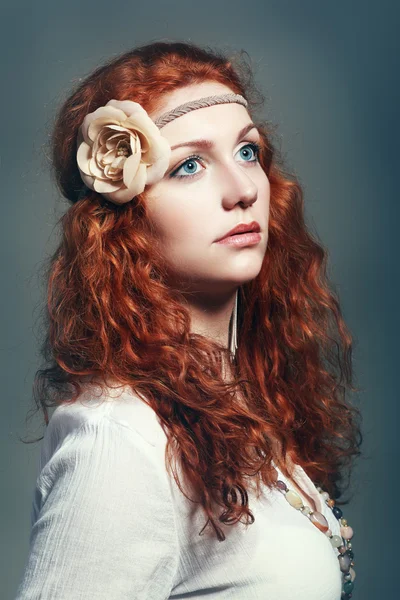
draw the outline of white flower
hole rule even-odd
[[[110,100],[107,104],[86,115],[78,132],[77,149],[77,162],[82,179],[89,188],[98,192],[114,203],[121,204],[128,202],[144,190],[145,186],[160,181],[168,168],[171,151],[170,144],[140,104],[129,100]]]

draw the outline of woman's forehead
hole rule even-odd
[[[228,103],[210,106],[192,111],[175,119],[163,127],[161,130],[162,135],[170,142],[171,147],[195,140],[203,139],[208,139],[217,143],[219,139],[224,139],[228,136],[234,138],[241,129],[252,122],[250,115],[245,107],[236,103]]]

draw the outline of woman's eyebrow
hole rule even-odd
[[[179,147],[188,146],[200,148],[205,148],[209,149],[214,147],[216,145],[211,140],[201,139],[197,139],[199,140],[194,140],[177,144],[171,147],[171,151]],[[243,128],[239,131],[236,142],[237,144],[240,138],[247,134],[251,130],[257,126],[253,123],[249,123]]]

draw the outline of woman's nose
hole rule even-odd
[[[221,175],[223,181],[222,188],[223,191],[222,198],[223,205],[229,208],[240,202],[246,205],[252,205],[257,199],[258,191],[258,187],[251,178],[245,171],[246,167],[240,166],[237,162],[233,162],[223,168]]]

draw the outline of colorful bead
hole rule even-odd
[[[307,506],[303,506],[300,510],[303,514],[309,515],[312,511],[312,509],[311,508]]]
[[[354,588],[354,586],[353,582],[349,581],[346,581],[343,586],[343,591],[347,594],[352,592]]]
[[[341,571],[345,573],[349,572],[349,571],[351,564],[351,560],[349,556],[345,554],[342,554],[338,556],[339,563]]]
[[[341,537],[337,535],[335,535],[330,538],[331,543],[334,548],[337,548],[341,546],[343,542]]]
[[[344,539],[348,540],[352,538],[354,534],[353,530],[350,526],[340,527],[341,534]]]
[[[276,483],[277,487],[282,490],[285,491],[289,490],[288,489],[287,486],[283,481],[279,480],[277,480]]]
[[[289,504],[295,508],[299,510],[303,507],[303,502],[301,498],[296,492],[289,490],[285,493],[285,497]]]
[[[352,528],[348,524],[347,520],[343,518],[341,509],[335,506],[335,501],[329,497],[328,493],[318,486],[315,486],[325,501],[326,505],[330,507],[334,515],[341,525],[340,530],[341,536],[337,535],[332,535],[328,522],[324,515],[318,511],[314,511],[309,507],[304,505],[302,499],[299,494],[288,488],[285,482],[277,479],[276,484],[277,488],[284,494],[287,501],[291,506],[300,511],[322,532],[329,538],[332,546],[338,550],[338,559],[340,570],[343,575],[343,582],[341,600],[351,600],[356,574],[353,568],[354,564],[354,554],[352,550],[352,544],[349,540],[353,537],[354,533]]]
[[[318,529],[324,533],[329,529],[329,525],[324,515],[317,511],[315,511],[310,514],[310,520]]]
[[[339,520],[342,516],[343,513],[342,513],[341,509],[335,506],[332,509],[332,511],[335,517]]]

